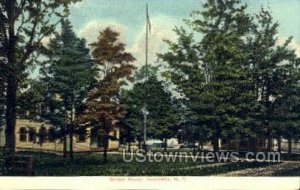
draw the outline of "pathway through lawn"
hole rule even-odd
[[[205,168],[219,166],[217,167],[222,166],[223,166],[229,163],[209,163],[211,164],[206,164],[198,165],[187,167],[180,168],[177,170],[187,170],[196,169],[200,169]]]

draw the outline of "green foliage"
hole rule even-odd
[[[67,20],[62,22],[62,30],[60,34],[57,34],[55,38],[51,40],[45,53],[49,60],[45,64],[44,70],[45,80],[48,84],[49,92],[53,94],[57,93],[64,102],[67,110],[71,110],[72,104],[79,105],[86,96],[88,91],[92,88],[93,83],[96,81],[97,71],[94,64],[89,55],[89,50],[86,46],[86,43],[84,39],[81,39],[76,36],[72,29],[71,23]]]
[[[26,90],[19,91],[18,94],[18,115],[20,118],[27,119],[39,120],[41,117],[42,112],[41,107],[42,109],[45,103],[44,101],[45,99],[45,94],[46,88],[47,90],[46,84],[41,81],[37,80],[27,80],[26,83]]]
[[[187,120],[195,124],[200,128],[198,131],[207,131],[207,126],[211,131],[211,138],[216,139],[222,137],[235,136],[238,132],[243,133],[241,126],[245,125],[249,122],[248,115],[250,108],[248,107],[254,104],[254,96],[251,90],[251,81],[247,80],[249,76],[249,72],[244,68],[248,53],[245,51],[246,45],[243,39],[249,32],[251,17],[245,13],[246,7],[238,3],[238,1],[208,1],[204,5],[204,10],[192,13],[192,19],[186,22],[194,32],[199,32],[202,37],[200,41],[196,40],[195,34],[188,34],[184,28],[176,28],[175,31],[179,37],[176,43],[168,42],[169,46],[169,53],[159,55],[162,61],[168,63],[169,70],[164,74],[168,78],[177,86],[179,92],[183,93],[187,100],[185,104],[189,113]]]
[[[16,48],[14,56],[15,63],[4,63],[6,66],[7,71],[17,74],[15,76],[21,81],[23,75],[29,67],[31,65],[37,60],[37,53],[43,46],[42,42],[45,37],[52,35],[55,31],[56,27],[60,22],[62,18],[66,17],[69,13],[69,4],[81,1],[79,0],[72,0],[56,1],[52,0],[48,1],[32,0],[33,1],[23,0],[25,1],[17,0],[11,0],[6,4],[6,1],[1,1],[0,6],[2,11],[0,15],[1,30],[0,35],[2,40],[7,42],[1,52],[6,53],[9,48]],[[15,29],[13,33],[8,31],[13,28]],[[10,58],[6,57],[7,62]],[[10,14],[3,14],[6,12]],[[10,65],[14,64],[14,66]]]
[[[278,23],[273,21],[272,16],[269,11],[262,9],[260,13],[256,15],[256,27],[252,28],[252,36],[248,38],[249,51],[252,53],[248,63],[251,64],[252,80],[255,81],[255,94],[261,108],[259,112],[259,120],[261,129],[257,130],[256,133],[269,136],[267,137],[278,136],[282,136],[284,132],[286,138],[299,138],[299,125],[299,111],[293,108],[297,107],[299,88],[299,60],[296,56],[294,50],[288,48],[292,38],[287,39],[282,45],[278,45],[277,41],[278,27]],[[294,135],[288,135],[291,131]]]
[[[76,113],[79,109],[83,101],[87,96],[88,92],[92,89],[97,77],[97,69],[89,54],[89,50],[86,46],[85,40],[77,37],[73,31],[71,24],[67,19],[62,22],[62,28],[61,33],[56,34],[55,38],[50,40],[48,47],[44,53],[48,59],[44,64],[43,73],[43,82],[46,86],[44,97],[44,102],[46,105],[48,110],[43,115],[44,119],[48,120],[57,127],[63,127],[66,122],[66,112],[73,112],[72,118],[76,117]]]
[[[124,90],[122,93],[122,101],[127,107],[127,114],[124,120],[131,128],[132,135],[139,141],[141,141],[143,137],[143,126],[144,116],[142,110],[146,104],[146,108],[149,113],[147,117],[147,136],[150,138],[160,139],[171,138],[175,136],[177,132],[176,128],[179,121],[179,116],[176,109],[177,104],[173,98],[171,92],[167,88],[163,81],[159,81],[157,78],[157,68],[148,66],[148,78],[149,79],[145,80],[146,73],[145,65],[136,73],[135,77],[137,81],[134,85],[132,89],[128,90]]]
[[[195,131],[195,138],[202,138],[196,133],[203,133],[215,142],[213,147],[218,151],[217,138],[231,138],[265,136],[270,137],[288,130],[293,132],[294,136],[298,138],[298,124],[299,118],[294,102],[298,102],[297,96],[299,85],[299,66],[294,51],[289,49],[290,38],[282,45],[277,44],[278,23],[273,23],[271,13],[263,9],[254,18],[247,13],[247,6],[241,4],[239,0],[225,1],[208,0],[203,6],[203,10],[193,12],[187,24],[192,33],[188,33],[186,29],[178,27],[174,30],[178,37],[177,42],[166,41],[169,46],[169,51],[163,54],[159,54],[159,58],[166,64],[166,71],[163,75],[176,86],[176,90],[183,95],[185,108],[183,120],[183,124],[186,123],[186,131]],[[284,111],[288,111],[289,115],[283,115]],[[291,126],[283,130],[282,126]]]
[[[123,162],[122,156],[116,155],[109,155],[110,162],[105,164],[100,160],[98,155],[77,155],[72,162],[65,160],[61,157],[54,155],[44,154],[40,158],[37,153],[35,157],[36,161],[35,173],[39,176],[207,176],[221,174],[229,172],[272,165],[275,163],[257,163],[259,162],[245,163],[238,162],[236,163],[226,163],[223,165],[211,165],[215,163],[209,163],[198,161],[194,162],[190,159],[186,162],[160,162],[160,163],[148,161],[141,163],[135,161],[128,163]],[[63,163],[64,167],[60,167]]]
[[[273,131],[273,135],[279,137],[283,137],[287,139],[293,139],[297,142],[300,138],[300,130],[299,126],[300,122],[300,112],[299,108],[300,108],[299,102],[300,92],[300,88],[299,84],[300,76],[299,68],[298,67],[299,61],[297,61],[292,64],[286,65],[287,72],[289,73],[288,78],[281,80],[285,84],[278,90],[279,94],[273,104],[272,120],[271,123],[273,127],[274,125]]]
[[[8,175],[10,171],[10,167],[9,164],[6,163],[11,161],[11,159],[9,159],[9,151],[8,149],[4,147],[0,147],[0,175],[3,176]]]
[[[20,83],[27,75],[26,71],[37,61],[39,50],[43,48],[42,40],[54,33],[56,27],[60,22],[62,18],[66,17],[69,13],[69,4],[77,2],[80,0],[51,0],[47,1],[35,0],[7,0],[5,1],[0,1],[0,40],[1,56],[0,54],[1,73],[5,73],[4,79],[6,87],[5,92],[7,97],[5,102],[6,106],[6,145],[12,155],[14,154],[15,148],[15,129],[17,113],[17,92],[20,88]],[[1,81],[1,87],[3,86]]]

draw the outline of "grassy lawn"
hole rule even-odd
[[[288,169],[280,172],[276,172],[273,176],[278,176],[276,177],[281,176],[286,176],[295,177],[299,177],[300,175],[300,167],[298,167],[296,168]]]
[[[201,162],[201,160],[194,162],[190,159],[186,162],[163,162],[159,163],[155,162],[148,162],[140,163],[136,161],[128,163],[124,162],[121,155],[109,155],[109,162],[105,164],[102,161],[102,154],[76,155],[75,156],[73,161],[65,160],[63,157],[51,154],[41,153],[26,153],[26,155],[30,154],[35,156],[35,175],[38,176],[205,176],[216,175],[233,171],[241,170],[249,168],[254,168],[266,166],[274,164],[275,163],[260,163],[256,162],[250,163],[209,163]]]

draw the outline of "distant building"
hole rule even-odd
[[[54,105],[63,102],[59,94],[55,94],[47,96],[43,101],[33,103],[35,105],[26,106],[18,110],[15,132],[16,142],[16,151],[22,150],[39,151],[59,152],[63,152],[64,145],[63,138],[64,135],[62,130],[56,129],[58,128],[45,122],[41,122],[35,121],[40,119],[40,115],[47,113],[55,113],[56,111]],[[104,143],[103,138],[99,132],[99,130],[97,130],[93,127],[89,127],[85,128],[81,128],[74,134],[73,139],[73,152],[88,152],[103,151],[104,147],[103,148]],[[108,149],[110,151],[119,149],[119,141],[120,131],[118,127],[115,127],[113,131],[111,131],[109,135],[112,138],[109,138]],[[5,146],[5,126],[0,127],[0,146]],[[69,150],[70,139],[69,135],[66,135],[67,139],[66,148],[68,152]]]
[[[225,139],[220,139],[219,141],[219,145],[222,150],[239,151],[258,151],[258,152],[262,151],[267,151],[268,149],[268,142],[267,138],[266,138],[260,137],[262,138],[248,139],[229,139],[231,140]],[[281,151],[283,152],[287,152],[288,150],[288,140],[283,138],[281,138]],[[279,144],[278,139],[272,139],[271,144],[271,151],[279,151]],[[291,145],[292,149],[292,152],[296,153],[300,153],[300,143],[292,141]]]
[[[63,152],[63,140],[55,138],[56,137],[55,133],[57,133],[56,129],[52,126],[48,124],[40,122],[37,122],[25,119],[17,119],[16,124],[16,128],[15,132],[16,138],[16,150],[33,150],[55,152]],[[103,139],[99,136],[98,131],[91,127],[86,129],[83,134],[74,135],[73,142],[73,146],[74,152],[90,152],[103,151]],[[118,128],[117,128],[109,134],[113,138],[109,140],[109,145],[108,150],[119,150],[119,137],[120,133]],[[0,131],[0,146],[5,146],[5,128],[3,127]],[[67,135],[67,142],[69,142],[69,138]],[[68,152],[68,145],[67,150]]]

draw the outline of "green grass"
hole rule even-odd
[[[300,175],[300,167],[296,168],[292,168],[294,169],[285,170],[280,172],[275,173],[273,176],[286,176],[295,177],[299,177]]]
[[[102,163],[102,155],[96,154],[91,155],[81,155],[75,156],[73,161],[66,160],[61,157],[55,156],[42,156],[41,159],[38,156],[36,159],[35,174],[39,176],[104,176],[134,176],[147,175],[145,176],[154,175],[167,175],[167,173],[178,168],[189,167],[197,165],[202,165],[207,163],[196,162],[196,163],[191,162],[183,163],[185,162],[179,163],[180,162],[174,163],[156,163],[152,162],[140,163],[135,161],[130,163],[125,163],[120,155],[109,155],[109,159],[108,163]]]
[[[108,163],[102,163],[102,154],[79,155],[75,155],[74,160],[72,161],[64,159],[63,157],[52,154],[42,153],[31,153],[27,152],[22,154],[29,154],[35,156],[35,167],[34,171],[36,176],[207,176],[220,174],[249,168],[255,168],[270,165],[273,163],[259,163],[255,162],[251,163],[227,163],[223,165],[218,165],[212,166],[213,163],[200,162],[201,160],[194,162],[190,159],[186,162],[163,162],[159,163],[155,162],[148,162],[140,163],[135,161],[130,163],[124,162],[121,155],[109,155],[109,159]],[[208,167],[202,167],[204,166],[210,166]]]
[[[284,154],[281,154],[281,160],[290,161],[299,161],[300,159],[300,154],[292,154],[290,155],[286,153],[282,153]]]

